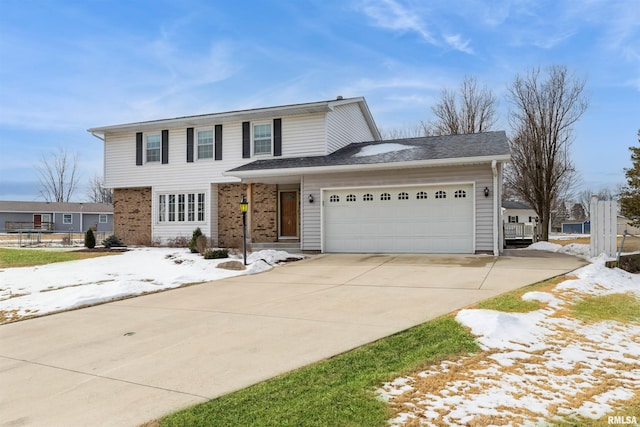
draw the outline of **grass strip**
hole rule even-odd
[[[385,381],[423,369],[446,358],[477,351],[477,346],[472,335],[450,316],[444,316],[418,326],[329,359],[299,369],[244,389],[170,415],[160,420],[160,426],[329,426],[384,426],[391,414],[386,403],[377,398],[373,391]]]
[[[24,267],[42,265],[53,263],[79,260],[108,255],[112,255],[118,253],[100,252],[86,252],[68,251],[46,250],[24,249],[0,248],[0,268]]]
[[[576,302],[572,308],[576,317],[587,321],[612,320],[623,322],[634,321],[640,321],[640,302],[632,292],[622,293],[587,297]]]

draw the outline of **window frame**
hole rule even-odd
[[[195,156],[197,160],[213,160],[215,155],[215,131],[213,127],[208,127],[204,128],[199,128],[195,129],[195,141],[194,141],[196,156]],[[211,132],[211,136],[210,143],[204,144],[200,144],[200,133]],[[200,149],[206,147],[210,147],[210,156],[201,156]]]
[[[99,219],[98,223],[104,224],[108,223],[108,215],[106,214],[99,214]]]
[[[205,223],[207,210],[206,205],[206,192],[202,191],[191,191],[189,192],[169,192],[157,193],[155,199],[157,203],[156,223],[166,225],[172,223],[188,224],[193,223]]]
[[[251,148],[253,156],[273,156],[274,141],[273,128],[273,123],[269,121],[263,122],[251,122]],[[265,141],[268,139],[266,137],[256,138],[256,128],[260,126],[268,126],[270,131],[269,134],[269,151],[256,151],[256,142],[261,141]]]
[[[144,151],[145,163],[161,163],[162,157],[162,134],[159,132],[155,132],[151,133],[144,133]],[[157,147],[149,148],[150,138],[156,138],[157,136]],[[150,160],[150,152],[153,149],[154,155]],[[155,157],[155,152],[157,149],[157,160]],[[156,141],[152,141],[151,140],[155,145]]]
[[[63,225],[73,225],[73,214],[71,213],[63,213],[62,221]]]

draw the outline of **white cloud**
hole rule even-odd
[[[457,35],[444,35],[444,39],[448,45],[459,51],[470,54],[474,53],[473,49],[469,47],[470,41],[466,40],[463,41],[460,35],[456,34]]]

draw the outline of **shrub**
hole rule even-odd
[[[203,234],[200,228],[198,226],[193,232],[192,237],[190,241],[188,246],[192,254],[193,253],[198,253],[197,242],[198,237],[203,236]]]
[[[84,246],[90,249],[94,249],[96,245],[96,241],[94,233],[91,227],[85,232]]]
[[[206,236],[202,235],[197,237],[196,242],[196,246],[197,252],[201,254],[202,255],[204,255],[208,245],[208,240]]]
[[[102,243],[105,248],[117,247],[124,246],[122,242],[119,240],[117,236],[113,235],[107,237]]]
[[[184,248],[189,247],[190,242],[186,236],[180,236],[182,235],[178,236],[174,237],[176,238],[168,239],[167,242],[167,246],[172,247],[180,248]]]
[[[209,249],[204,252],[204,258],[207,259],[218,259],[227,258],[228,256],[228,250],[226,249]]]

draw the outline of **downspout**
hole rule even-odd
[[[497,160],[493,159],[491,165],[493,176],[493,195],[494,201],[493,224],[493,236],[494,256],[500,256],[499,246],[498,213],[500,208],[499,204],[500,198],[498,192],[498,181],[497,164]]]

